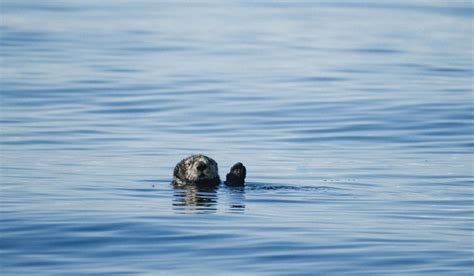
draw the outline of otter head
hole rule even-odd
[[[179,185],[188,184],[199,184],[216,185],[220,183],[220,179],[218,173],[218,166],[216,162],[212,159],[203,155],[199,154],[190,156],[182,160],[176,165],[174,170],[173,177],[174,183]]]

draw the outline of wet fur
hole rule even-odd
[[[216,161],[204,155],[198,154],[196,155],[192,155],[182,160],[175,166],[173,174],[173,184],[178,185],[198,184],[203,185],[217,185],[221,182],[218,173],[218,165]],[[196,168],[202,162],[207,166],[206,169],[201,171]]]
[[[176,186],[196,185],[203,186],[215,186],[219,185],[221,181],[218,174],[218,165],[216,161],[202,154],[195,154],[197,155],[192,155],[182,160],[175,166],[173,174],[173,184]],[[243,186],[245,182],[246,172],[246,168],[242,163],[238,162],[232,166],[231,170],[226,176],[225,184],[229,186]]]
[[[225,184],[231,186],[239,186],[244,185],[246,174],[246,167],[240,162],[238,162],[231,167],[230,172],[226,175],[226,179]]]

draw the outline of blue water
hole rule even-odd
[[[239,1],[171,2],[145,1],[53,1],[1,0],[1,174],[0,275],[133,274],[193,275],[202,274],[284,275],[339,274],[472,274],[474,270],[473,109],[473,10],[472,1]],[[174,164],[192,153],[203,153],[218,161],[221,178],[237,160],[247,166],[247,184],[245,188],[220,187],[214,190],[174,189],[170,184]]]

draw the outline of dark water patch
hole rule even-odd
[[[457,175],[453,174],[449,175],[423,174],[422,173],[416,174],[409,174],[401,172],[397,174],[386,173],[382,171],[375,174],[364,172],[360,172],[349,175],[349,176],[357,179],[360,178],[374,178],[378,177],[382,179],[390,179],[394,180],[399,179],[404,179],[406,180],[415,179],[430,181],[441,181],[442,185],[446,185],[445,181],[449,180],[454,185],[458,184],[453,180],[465,179],[469,180],[473,177],[469,175]],[[426,159],[424,163],[428,163],[430,159]]]
[[[156,191],[155,189],[145,188],[117,188],[114,190],[121,191],[129,193],[147,193]]]
[[[30,45],[28,46],[34,45],[35,47],[42,43],[49,42],[53,41],[53,36],[49,33],[44,32],[24,31],[9,30],[7,31],[2,31],[1,37],[2,39],[0,44],[2,47],[9,46],[21,47],[23,46]]]
[[[162,179],[156,178],[158,179],[143,179],[137,180],[137,182],[144,183],[150,183],[163,185],[163,187],[167,187],[164,185],[169,185],[171,183],[171,179],[166,179],[160,178]],[[159,153],[155,154],[158,155],[159,155]],[[171,170],[171,167],[170,168]]]
[[[445,137],[454,136],[460,138],[464,136],[468,136],[470,140],[471,137],[472,139],[472,132],[470,133],[465,130],[434,130],[432,131],[423,131],[418,134],[421,135],[431,136],[440,137]],[[474,130],[474,128],[471,129]]]
[[[238,94],[234,95],[227,95],[227,94],[222,96],[222,100],[225,101],[231,101],[250,102],[258,102],[269,101],[273,99],[271,96],[250,95],[242,95]]]
[[[384,55],[389,54],[399,54],[403,53],[402,51],[393,49],[385,48],[357,48],[355,49],[350,49],[351,52],[359,53],[364,54],[380,54]]]
[[[201,96],[210,96],[221,93],[222,91],[218,89],[189,89],[185,88],[178,91],[174,91],[161,93],[163,95],[189,95],[190,97]],[[189,81],[185,81],[186,85],[188,85]]]
[[[99,135],[110,134],[110,132],[101,130],[91,129],[73,129],[69,130],[61,130],[41,131],[34,131],[30,132],[34,135],[43,136],[60,136],[64,137],[67,136],[88,135]]]
[[[446,15],[456,17],[469,17],[473,15],[474,10],[471,6],[467,5],[444,6],[430,5],[422,5],[410,3],[411,4],[404,4],[392,3],[388,4],[384,3],[341,3],[335,2],[337,3],[322,3],[319,5],[337,8],[364,9],[370,10],[374,9],[378,9],[394,11],[398,12],[421,13],[429,13],[442,15]]]
[[[367,143],[378,143],[382,144],[397,143],[407,144],[416,143],[427,143],[419,138],[411,137],[398,137],[386,135],[373,136],[369,135],[340,135],[336,136],[332,135],[322,137],[322,136],[301,137],[293,138],[279,139],[275,139],[275,141],[281,141],[295,143],[305,143],[328,142],[344,142]]]
[[[44,140],[38,139],[22,139],[24,140],[8,141],[1,141],[1,144],[13,146],[14,145],[18,146],[23,145],[60,145],[68,143],[64,141],[45,139]]]
[[[87,94],[91,94],[97,97],[104,94],[109,96],[113,93],[112,95],[117,96],[124,94],[129,95],[133,92],[139,92],[146,93],[152,91],[156,91],[165,90],[173,87],[169,85],[149,85],[137,84],[132,86],[114,87],[104,87],[100,86],[94,87],[89,86],[59,87],[50,87],[46,88],[42,87],[34,88],[19,88],[2,90],[2,96],[11,97],[17,100],[17,96],[22,96],[36,98],[59,97],[65,97],[77,94],[82,95]]]
[[[104,101],[100,102],[100,106],[107,107],[122,107],[151,106],[155,107],[161,105],[169,105],[178,101],[168,98],[163,98],[141,97],[136,98],[132,97],[125,97],[127,98],[115,99],[116,98],[108,99],[106,98]]]
[[[296,79],[295,78],[294,82],[313,82],[317,83],[322,82],[322,83],[327,82],[338,82],[347,81],[350,79],[339,77],[321,76],[314,76],[312,77],[308,77]]]
[[[27,11],[36,12],[49,12],[68,13],[81,12],[87,10],[85,6],[58,5],[56,2],[53,6],[52,3],[26,3],[6,1],[6,2],[2,3],[2,8],[11,12],[23,12]]]
[[[428,263],[426,260],[420,259],[414,259],[411,257],[380,257],[376,259],[378,260],[373,260],[369,262],[371,265],[375,267],[380,266],[388,266],[397,267],[402,265],[406,267],[406,266],[417,265],[422,265]]]
[[[131,114],[137,113],[141,114],[142,113],[153,113],[160,112],[171,109],[171,107],[163,108],[155,108],[157,107],[151,108],[141,108],[138,107],[134,108],[126,108],[102,109],[89,111],[89,113],[94,114],[118,114],[123,115],[133,113]]]
[[[105,232],[114,231],[123,231],[130,228],[133,225],[129,223],[123,222],[112,223],[108,222],[109,223],[97,224],[83,225],[79,224],[75,225],[69,225],[66,227],[68,231],[77,232],[84,235],[85,234],[89,233],[97,235],[102,235],[104,231]]]
[[[263,183],[246,183],[245,188],[245,190],[254,191],[258,191],[262,190],[263,191],[267,190],[272,191],[291,191],[312,192],[338,191],[344,190],[344,189],[327,186],[301,186],[293,185],[295,186],[289,185],[273,184]]]
[[[14,119],[11,118],[7,119],[0,119],[0,124],[4,125],[7,124],[17,124],[23,122],[23,120],[21,119]],[[2,136],[4,136],[3,134]]]
[[[104,68],[102,69],[104,72],[121,73],[136,73],[141,72],[141,70],[128,68]]]
[[[444,89],[441,90],[445,92],[460,93],[469,93],[473,90],[466,88],[446,88]]]
[[[457,200],[441,199],[439,200],[425,200],[409,201],[409,200],[401,202],[401,203],[406,204],[420,205],[441,206],[471,206],[474,202],[474,200]]]
[[[79,102],[73,103],[66,97],[60,97],[50,96],[41,97],[39,94],[38,97],[31,97],[20,99],[15,100],[9,108],[13,108],[18,109],[22,108],[29,109],[36,109],[42,107],[51,108],[56,107],[62,108],[66,106],[77,106],[81,104]],[[7,98],[6,101],[11,102]]]
[[[432,73],[438,73],[441,75],[445,75],[445,74],[449,75],[460,76],[458,75],[465,76],[472,76],[473,71],[465,69],[448,67],[437,67],[433,68],[427,68],[428,71]]]
[[[104,80],[98,80],[94,79],[90,79],[88,80],[80,80],[76,82],[79,84],[89,84],[93,85],[102,84],[110,84],[111,82],[112,81]]]
[[[154,47],[132,47],[122,48],[121,50],[126,52],[130,52],[135,54],[146,53],[162,53],[164,54],[172,52],[180,52],[191,51],[194,49],[190,47],[172,46],[156,46]]]
[[[302,134],[306,135],[311,134],[339,133],[343,133],[347,132],[349,133],[360,132],[377,131],[386,130],[390,130],[391,125],[387,124],[383,125],[384,124],[379,124],[373,123],[371,124],[359,124],[343,126],[337,128],[325,129],[301,129],[290,131],[293,133],[298,134]]]

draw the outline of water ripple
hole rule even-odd
[[[312,2],[302,1],[211,3],[180,3],[69,1],[3,1],[1,22],[0,135],[0,245],[2,274],[141,274],[195,275],[260,274],[306,275],[311,274],[472,274],[473,185],[472,28],[472,4],[465,0],[431,4],[421,0],[392,3],[344,1]],[[243,162],[248,169],[245,187],[174,187],[170,184],[175,164],[192,153],[204,153],[217,160],[222,180],[234,162]]]

